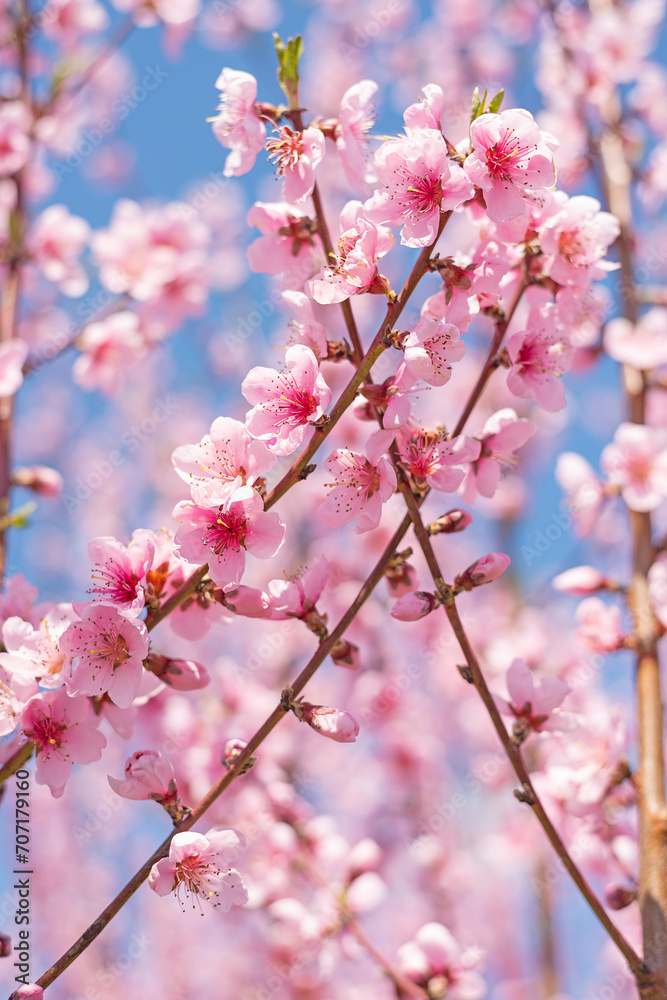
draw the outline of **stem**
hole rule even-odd
[[[150,631],[189,597],[195,593],[197,588],[208,572],[208,564],[204,564],[196,569],[186,580],[171,596],[167,601],[154,611],[149,612],[146,619],[147,630]]]
[[[31,740],[20,746],[5,763],[0,770],[0,792],[5,782],[31,758],[34,748],[34,744]]]

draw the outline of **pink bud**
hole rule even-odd
[[[345,639],[339,639],[332,648],[330,654],[335,665],[343,667],[350,670],[354,670],[358,669],[359,663],[359,647]]]
[[[637,899],[637,892],[636,890],[618,883],[611,883],[605,887],[605,899],[609,907],[614,910],[620,910],[625,908]]]
[[[11,996],[10,1000],[42,1000],[44,993],[43,989],[39,986],[35,984],[27,984],[19,987]]]
[[[359,732],[359,724],[349,713],[333,708],[304,702],[295,704],[294,708],[297,715],[301,720],[307,722],[314,730],[322,735],[339,742],[354,742]]]
[[[391,611],[392,617],[402,621],[416,621],[428,615],[438,606],[439,602],[434,594],[422,591],[417,591],[407,594],[399,598],[395,603]]]
[[[469,591],[478,586],[495,581],[505,572],[511,561],[508,555],[501,553],[491,553],[479,559],[454,579],[454,586]]]
[[[246,742],[235,738],[226,741],[222,754],[221,761],[224,767],[228,768],[233,765],[238,757],[247,746]]]
[[[433,535],[441,533],[450,533],[459,532],[463,530],[472,523],[472,516],[466,511],[455,509],[446,513],[428,525],[428,530],[429,534]]]
[[[125,780],[120,780],[108,775],[109,785],[121,796],[136,800],[156,799],[159,801],[173,796],[175,792],[175,775],[171,762],[158,751],[148,749],[137,751],[125,763]]]
[[[554,578],[551,585],[558,591],[583,596],[588,595],[607,588],[610,580],[598,570],[590,566],[579,566],[566,571]]]
[[[183,660],[176,660],[157,654],[149,654],[144,663],[145,667],[166,684],[177,690],[185,691],[199,689],[207,686],[210,681],[210,676],[204,667],[195,661]]]
[[[56,470],[46,466],[36,465],[37,466],[22,467],[14,470],[11,477],[12,485],[21,486],[31,489],[39,495],[52,498],[60,497],[64,485],[62,476]]]

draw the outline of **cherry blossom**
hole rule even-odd
[[[17,100],[3,100],[0,106],[0,176],[9,176],[19,170],[26,164],[30,151],[30,145],[29,132],[31,124],[31,115],[24,103]]]
[[[364,532],[376,527],[380,519],[383,505],[395,491],[397,483],[395,470],[387,459],[382,457],[392,437],[391,432],[376,432],[367,442],[365,456],[347,449],[338,449],[331,454],[324,465],[327,471],[335,476],[334,481],[328,484],[329,493],[318,509],[320,520],[327,525],[343,524],[356,518],[358,532]]]
[[[0,345],[0,398],[6,398],[14,395],[23,383],[23,373],[22,369],[28,355],[29,349],[28,344],[17,337]]]
[[[248,894],[240,874],[230,864],[246,846],[246,838],[234,829],[213,829],[204,834],[190,832],[176,833],[172,839],[168,857],[154,864],[148,878],[149,885],[160,897],[174,892],[182,908],[190,897],[197,901],[201,912],[201,901],[206,901],[226,912],[233,906],[243,906],[248,900]]]
[[[340,221],[342,234],[339,240],[337,256],[312,279],[307,284],[308,293],[319,303],[324,304],[341,301],[353,295],[365,292],[384,294],[389,291],[388,280],[378,273],[377,263],[394,245],[395,240],[388,227],[375,225],[364,218],[362,202],[353,201],[348,203],[341,212]]]
[[[428,84],[422,88],[423,98],[406,109],[404,116],[405,129],[408,134],[426,129],[432,129],[440,131],[440,124],[445,102],[442,88],[435,84]]]
[[[479,456],[466,467],[465,478],[461,486],[460,495],[466,503],[473,503],[478,494],[490,498],[495,494],[503,468],[510,468],[518,463],[515,453],[536,431],[536,425],[528,420],[518,418],[516,412],[510,408],[505,408],[492,415],[486,422],[478,439],[480,446]]]
[[[277,175],[284,177],[282,193],[286,201],[296,205],[303,203],[312,193],[315,182],[315,172],[324,157],[325,149],[325,138],[319,129],[312,127],[306,128],[303,132],[295,131],[287,125],[276,129],[275,138],[271,138],[265,143],[270,158],[275,162]]]
[[[537,682],[529,666],[522,659],[515,659],[507,670],[506,681],[509,698],[505,699],[494,694],[494,700],[502,713],[514,718],[513,735],[517,742],[522,742],[531,732],[562,731],[574,728],[574,720],[569,713],[555,712],[571,689],[567,683],[555,675],[547,675]]]
[[[463,435],[448,440],[444,431],[430,431],[405,428],[400,431],[397,438],[401,462],[419,484],[426,482],[431,488],[443,492],[454,492],[462,483],[469,463],[476,461],[480,453],[480,443]]]
[[[63,671],[66,658],[60,646],[60,638],[77,616],[70,604],[60,604],[45,610],[36,628],[20,617],[14,616],[7,618],[2,627],[2,638],[6,652],[0,653],[0,665],[12,676],[29,677],[39,681],[42,688],[50,689],[60,687],[65,679]]]
[[[117,779],[108,775],[109,784],[117,794],[127,798],[136,800],[153,799],[158,801],[175,795],[176,791],[175,773],[171,763],[161,752],[149,749],[136,751],[126,761],[124,769],[125,779]]]
[[[667,497],[667,434],[662,430],[629,423],[623,423],[617,428],[613,442],[606,446],[599,462],[611,485],[618,487],[624,500],[631,509],[643,512],[653,510]]]
[[[604,495],[604,486],[587,461],[581,456],[572,452],[564,452],[559,457],[556,464],[555,475],[556,480],[567,495],[567,507],[574,520],[579,535],[586,535],[595,525]]]
[[[226,160],[224,170],[224,176],[237,176],[247,173],[254,165],[256,157],[263,147],[266,136],[266,127],[256,110],[257,81],[250,73],[224,67],[215,84],[221,92],[218,113],[212,120],[214,133],[219,142],[231,151]]]
[[[344,173],[351,186],[363,190],[367,184],[374,180],[374,175],[368,164],[365,156],[368,146],[366,134],[372,127],[374,120],[372,100],[379,86],[372,80],[362,80],[348,88],[342,96],[338,123],[333,133]]]
[[[604,339],[605,350],[615,360],[621,363],[630,365],[641,370],[648,370],[667,363],[666,333],[667,329],[667,310],[663,307],[654,307],[640,317],[636,324],[632,324],[628,319],[622,318],[613,319],[606,325]]]
[[[530,113],[522,109],[511,109],[496,114],[484,113],[472,122],[470,131],[472,152],[465,160],[464,169],[468,178],[483,191],[489,217],[495,222],[502,223],[525,213],[524,192],[551,187],[556,182],[552,154],[558,143],[551,135],[541,132]]]
[[[460,360],[465,354],[465,345],[460,339],[460,332],[456,326],[430,316],[426,316],[417,323],[403,343],[405,363],[408,370],[415,378],[421,378],[430,385],[439,386],[446,384],[451,376],[451,363]]]
[[[290,343],[298,343],[310,348],[318,361],[325,359],[328,353],[328,345],[325,327],[315,318],[311,301],[304,292],[289,289],[282,292],[282,297],[294,314],[289,323],[290,335]]]
[[[507,388],[515,395],[523,398],[532,397],[543,408],[551,412],[562,409],[565,404],[564,386],[559,378],[572,364],[572,350],[553,325],[553,306],[549,306],[532,310],[528,319],[528,329],[511,335],[507,348],[512,365],[507,377]]]
[[[606,604],[598,598],[590,597],[581,602],[578,607],[575,616],[578,623],[577,636],[585,647],[596,652],[610,652],[622,646],[624,637],[621,627],[621,615],[618,607]]]
[[[556,576],[552,581],[552,587],[561,592],[579,595],[588,595],[607,588],[611,582],[607,576],[593,566],[578,566],[570,569]]]
[[[426,923],[416,933],[413,941],[403,945],[397,950],[397,964],[399,969],[425,990],[429,996],[446,996],[452,1000],[480,1000],[487,992],[486,984],[478,972],[473,971],[482,959],[482,952],[477,948],[462,949],[448,929],[440,923]]]
[[[127,368],[138,361],[146,352],[146,341],[141,331],[139,318],[136,313],[128,311],[119,311],[101,321],[89,324],[78,339],[77,344],[82,353],[76,360],[73,367],[73,378],[84,388],[88,390],[100,389],[104,392],[111,395],[118,393],[124,384]]]
[[[245,485],[236,490],[225,503],[213,508],[186,501],[178,503],[171,516],[182,524],[175,537],[182,557],[197,564],[208,562],[211,579],[220,587],[239,582],[244,572],[246,550],[258,558],[269,558],[277,552],[284,542],[285,527],[276,512],[265,512],[263,500],[251,486]]]
[[[78,260],[89,239],[90,227],[84,219],[70,214],[65,205],[52,205],[43,211],[37,218],[28,235],[27,246],[34,262],[46,279],[57,285],[66,296],[77,297],[86,292],[89,283],[86,273]]]
[[[603,259],[609,247],[619,235],[620,225],[615,216],[603,211],[597,199],[584,195],[569,198],[562,192],[554,192],[554,198],[560,209],[556,214],[551,216],[538,230],[541,249],[549,258],[544,268],[552,279],[562,285],[584,286],[593,280],[602,279],[619,265]]]
[[[254,407],[247,415],[246,425],[250,433],[255,437],[266,441],[269,448],[276,455],[289,455],[302,443],[307,426],[320,420],[331,399],[331,392],[318,368],[317,360],[310,349],[302,345],[295,345],[287,349],[285,357],[287,373],[280,373],[275,370],[262,367],[253,368],[244,379],[241,388],[246,399]]]
[[[257,227],[262,235],[250,245],[247,252],[250,269],[255,272],[273,274],[285,274],[285,287],[301,290],[305,281],[318,271],[324,262],[324,254],[313,221],[297,207],[282,203],[268,203],[256,202],[250,210],[247,217],[248,224]]]
[[[328,560],[322,556],[312,567],[303,569],[290,577],[270,581],[268,587],[270,600],[271,618],[279,620],[294,617],[308,621],[309,617],[316,611],[316,604],[328,582],[330,574]]]
[[[144,584],[148,570],[152,567],[155,551],[155,547],[150,537],[141,532],[136,532],[127,547],[112,537],[101,537],[93,539],[89,544],[89,556],[95,567],[93,578],[97,585],[89,592],[96,595],[95,599],[104,603],[112,603],[132,615],[138,614],[145,602]]]

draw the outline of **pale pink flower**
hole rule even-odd
[[[127,369],[143,357],[147,351],[146,341],[140,329],[140,321],[135,312],[123,311],[112,314],[103,320],[88,325],[78,339],[77,344],[82,353],[74,362],[73,371],[73,379],[86,390],[98,389],[107,394],[112,395],[119,392],[125,381]]]
[[[413,941],[403,945],[397,950],[397,965],[401,971],[426,991],[429,996],[445,996],[450,1000],[480,1000],[487,992],[486,984],[478,972],[472,971],[481,961],[483,953],[476,947],[463,950],[446,927],[441,924],[433,922],[424,925],[416,933]]]
[[[660,365],[667,364],[667,309],[663,307],[654,307],[640,317],[635,326],[626,318],[619,318],[612,320],[606,325],[604,339],[605,350],[614,360],[641,370],[649,370]]]
[[[210,682],[210,676],[205,667],[195,661],[171,658],[150,652],[144,663],[145,668],[155,675],[164,683],[176,690],[184,691],[197,690],[207,686]]]
[[[142,662],[148,653],[149,639],[147,630],[143,621],[125,616],[114,606],[92,603],[73,605],[82,620],[71,624],[60,640],[61,649],[74,661],[69,689],[72,694],[98,695],[107,692],[111,700],[120,708],[128,708],[138,693],[143,671]]]
[[[391,616],[401,621],[416,621],[430,614],[438,605],[435,595],[431,593],[422,591],[415,591],[403,595],[394,604],[391,611]]]
[[[12,472],[11,477],[12,485],[20,486],[31,490],[38,495],[50,498],[56,498],[61,496],[64,485],[63,477],[58,471],[50,467],[41,465],[33,465],[15,468]]]
[[[501,712],[515,719],[513,732],[516,739],[522,741],[530,732],[561,731],[573,728],[573,717],[568,713],[554,713],[571,689],[567,683],[555,675],[547,675],[536,683],[533,673],[527,664],[521,659],[515,659],[507,671],[506,682],[509,695],[507,700],[494,694],[494,701]]]
[[[401,225],[401,243],[413,247],[426,247],[435,240],[441,213],[455,209],[473,196],[474,189],[459,166],[449,159],[446,143],[439,131],[427,129],[408,136],[386,141],[375,154],[375,165],[379,180],[379,186],[372,198],[364,204],[366,214],[372,222]]]
[[[129,799],[138,800],[152,800],[160,801],[176,794],[175,772],[171,763],[161,752],[149,749],[136,751],[126,761],[124,769],[125,779],[117,779],[109,775],[108,780],[111,787],[118,794]]]
[[[220,417],[213,422],[209,433],[198,444],[178,446],[172,454],[172,463],[179,476],[189,484],[192,497],[195,502],[202,505],[223,503],[242,485],[251,485],[275,465],[276,459],[263,441],[253,439],[243,423],[232,418]]]
[[[295,343],[301,344],[311,349],[318,361],[326,359],[328,352],[328,342],[325,328],[314,316],[311,300],[304,292],[293,290],[284,290],[281,297],[290,307],[294,315],[289,323],[290,337],[290,344]]]
[[[495,581],[504,573],[510,564],[510,557],[503,553],[490,553],[471,564],[463,573],[456,576],[454,580],[454,586],[469,591],[475,587]]]
[[[287,349],[285,358],[288,371],[284,373],[262,367],[253,368],[244,379],[241,388],[244,396],[254,408],[247,414],[246,424],[249,431],[254,437],[265,440],[273,453],[282,456],[289,455],[302,443],[307,427],[321,419],[331,399],[331,392],[319,370],[316,357],[310,349],[302,345],[295,345]]]
[[[18,100],[3,100],[0,104],[0,176],[8,176],[17,172],[27,163],[30,151],[30,143],[29,132],[31,125],[31,115],[26,105]]]
[[[507,247],[495,240],[484,240],[477,245],[472,258],[462,256],[441,258],[439,262],[438,273],[443,282],[444,289],[425,300],[421,312],[422,316],[430,315],[454,324],[464,333],[471,321],[479,312],[481,307],[489,307],[497,304],[501,297],[500,281],[511,268]]]
[[[507,387],[513,395],[523,398],[532,397],[541,407],[550,412],[562,409],[565,404],[564,386],[559,378],[572,364],[572,349],[555,327],[553,304],[532,309],[528,318],[528,329],[515,333],[509,340],[507,348],[512,364],[507,376]]]
[[[37,767],[37,783],[48,785],[54,797],[61,796],[70,774],[73,763],[86,764],[100,759],[102,750],[106,745],[106,739],[96,728],[97,719],[87,698],[71,696],[62,688],[57,691],[41,692],[29,700],[22,714],[21,726],[24,737],[34,742]]]
[[[319,128],[309,127],[302,132],[295,131],[287,125],[275,129],[276,137],[268,139],[265,146],[269,153],[269,159],[275,162],[277,175],[284,177],[282,190],[283,198],[294,205],[301,205],[311,194],[315,184],[315,172],[324,157],[325,149],[325,138]]]
[[[93,539],[89,544],[89,556],[94,566],[92,577],[96,584],[90,591],[96,601],[113,604],[132,615],[137,615],[144,606],[145,601],[144,586],[148,570],[152,567],[155,551],[155,547],[148,535],[136,533],[127,547],[113,537],[104,536]]]
[[[266,127],[256,110],[257,80],[249,73],[228,68],[224,68],[218,78],[215,85],[221,92],[218,114],[212,119],[214,134],[221,144],[232,151],[225,160],[224,176],[239,176],[251,170],[254,165],[256,157],[264,145],[266,134]]]
[[[0,398],[13,396],[23,383],[23,368],[29,352],[29,345],[17,337],[0,345]]]
[[[609,247],[619,235],[620,229],[618,220],[608,212],[602,211],[599,200],[585,195],[569,197],[563,192],[555,192],[554,196],[561,209],[555,214],[550,216],[538,230],[541,251],[549,258],[544,262],[544,270],[557,284],[583,287],[591,281],[605,278],[609,271],[618,268],[619,264],[605,261],[604,257]]]
[[[251,486],[245,485],[236,490],[225,504],[212,508],[185,501],[178,503],[171,516],[182,523],[175,537],[182,557],[197,564],[208,562],[211,579],[220,587],[239,582],[244,572],[246,550],[258,558],[270,558],[279,550],[284,541],[285,527],[276,512],[265,512],[263,500]]]
[[[373,98],[379,86],[372,80],[363,80],[356,83],[346,90],[341,100],[338,123],[334,135],[344,174],[352,187],[362,190],[374,180],[374,175],[367,164],[366,157],[368,146],[366,135],[374,123]]]
[[[368,384],[360,390],[360,394],[367,403],[359,399],[355,405],[355,415],[360,419],[375,422],[377,418],[374,407],[382,409],[383,415],[383,428],[388,429],[396,429],[408,423],[411,413],[411,405],[410,394],[417,380],[409,372],[403,359],[395,375],[389,377],[379,384]]]
[[[2,639],[6,652],[0,653],[0,665],[13,677],[17,676],[23,679],[28,677],[38,680],[41,687],[49,689],[60,687],[64,680],[62,672],[66,657],[60,646],[60,638],[77,616],[70,604],[58,604],[43,613],[37,627],[17,616],[8,617],[2,627]]]
[[[429,431],[418,429],[405,428],[400,430],[397,439],[401,462],[418,484],[427,483],[431,488],[443,492],[454,492],[461,484],[464,478],[466,466],[477,459],[480,453],[480,443],[474,439],[461,435],[455,438],[448,439],[443,431]]]
[[[409,134],[427,129],[441,131],[441,119],[444,108],[444,95],[441,87],[435,84],[427,84],[422,90],[423,98],[408,107],[404,113],[405,131]]]
[[[451,363],[460,360],[465,354],[465,344],[461,341],[459,329],[452,324],[430,316],[426,316],[417,323],[403,343],[404,356],[406,367],[413,377],[422,379],[430,385],[439,386],[446,384],[451,376]]]
[[[19,724],[21,715],[27,701],[39,691],[37,682],[24,675],[11,675],[0,667],[0,737],[8,736],[16,731]]]
[[[619,608],[614,605],[608,605],[598,598],[590,597],[580,602],[575,613],[575,617],[579,625],[575,635],[586,648],[596,652],[610,652],[622,647],[624,639],[624,635],[621,628],[621,614]]]
[[[588,566],[578,566],[570,569],[556,576],[552,581],[553,588],[560,592],[581,596],[588,595],[607,588],[610,582],[609,578],[594,567]]]
[[[362,204],[358,201],[350,201],[342,210],[340,220],[342,234],[338,242],[338,253],[307,285],[308,293],[320,304],[340,302],[354,294],[367,293],[385,294],[389,289],[389,282],[378,273],[377,262],[394,246],[395,240],[388,227],[375,225],[364,217]]]
[[[77,297],[85,293],[89,284],[88,278],[78,259],[88,242],[90,235],[90,227],[84,219],[70,214],[65,205],[50,205],[36,218],[27,235],[27,247],[35,264],[47,280],[57,285],[64,294],[71,297]]]
[[[263,235],[248,246],[247,254],[250,270],[257,273],[284,274],[286,286],[301,289],[304,282],[314,274],[325,262],[321,243],[311,220],[302,214],[299,209],[283,203],[266,203],[256,202],[247,215],[248,224],[258,228]]]
[[[505,408],[492,415],[486,422],[478,439],[480,446],[479,457],[467,466],[464,481],[459,492],[465,503],[473,503],[478,494],[488,498],[493,497],[499,482],[502,468],[511,468],[519,462],[514,453],[521,448],[536,431],[536,426],[531,421],[518,418],[516,412],[510,408]]]
[[[347,449],[338,449],[326,460],[325,469],[336,477],[333,482],[327,484],[330,491],[318,510],[319,516],[323,523],[330,526],[340,525],[357,518],[357,533],[368,531],[377,526],[380,520],[383,504],[393,495],[397,484],[396,473],[388,459],[382,457],[393,437],[392,432],[378,431],[370,437],[367,443],[365,456]]]
[[[549,134],[541,132],[530,113],[522,109],[512,109],[495,114],[489,113],[483,114],[473,121],[470,129],[472,152],[466,159],[463,168],[468,178],[483,191],[489,217],[495,222],[502,223],[525,213],[524,192],[550,187],[556,182],[552,154],[558,143]]]
[[[275,620],[294,618],[307,619],[316,609],[316,604],[329,579],[329,563],[322,555],[310,568],[304,569],[293,576],[270,581],[268,587],[270,602],[271,618]]]
[[[233,906],[243,906],[248,900],[248,894],[240,874],[231,864],[245,847],[246,839],[241,833],[230,829],[211,829],[205,834],[191,832],[177,833],[172,839],[168,858],[163,859],[153,865],[148,880],[150,887],[162,897],[174,892],[182,908],[184,904],[183,894],[186,898],[193,897],[201,909],[202,899],[226,912]]]
[[[597,520],[601,504],[604,497],[604,486],[587,461],[577,453],[567,452],[559,456],[556,463],[555,474],[556,481],[566,493],[567,508],[574,520],[577,533],[583,536],[590,532]]]
[[[603,451],[600,460],[601,468],[611,485],[618,487],[624,500],[630,509],[641,512],[653,511],[667,496],[667,435],[663,430],[627,422],[620,425],[615,432],[614,439]]]
[[[295,713],[300,720],[305,722],[318,733],[338,742],[355,742],[359,732],[359,724],[350,714],[341,710],[307,702],[297,702],[294,707]]]
[[[80,44],[83,35],[92,34],[103,31],[108,25],[109,17],[103,6],[94,0],[59,0],[58,4],[49,8],[48,15],[42,18],[40,24],[40,29],[48,37],[56,40],[65,48],[70,51]]]

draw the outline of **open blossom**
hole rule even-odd
[[[174,519],[182,523],[175,537],[182,557],[196,564],[208,562],[211,579],[220,587],[239,582],[244,572],[246,550],[259,558],[269,558],[277,552],[284,541],[285,527],[276,512],[265,512],[263,500],[251,486],[246,485],[235,491],[226,503],[212,508],[185,501],[178,503],[173,512]]]
[[[175,772],[171,763],[161,752],[153,750],[139,750],[132,754],[125,763],[124,771],[125,777],[121,780],[108,776],[109,784],[117,794],[129,799],[138,800],[154,799],[159,801],[175,794],[176,790]]]
[[[479,973],[473,971],[482,959],[482,952],[477,948],[462,949],[448,929],[440,923],[426,923],[416,933],[413,941],[403,945],[397,951],[397,965],[402,972],[424,989],[429,997],[446,997],[450,1000],[481,1000],[488,988]]]
[[[2,627],[2,640],[6,651],[0,654],[0,664],[12,678],[37,680],[42,688],[52,689],[60,687],[64,682],[63,672],[66,656],[60,646],[60,638],[72,622],[78,617],[70,604],[62,604],[51,607],[42,616],[36,628],[18,616],[12,616],[6,619]]]
[[[507,377],[507,388],[516,396],[523,398],[532,397],[541,407],[550,412],[562,409],[565,404],[564,386],[559,377],[569,368],[572,361],[572,349],[557,330],[553,321],[553,306],[550,304],[539,309],[533,309],[529,315],[527,330],[515,333],[509,340],[507,348],[512,364]]]
[[[313,221],[298,208],[284,203],[268,203],[256,202],[248,212],[247,223],[259,229],[261,236],[248,246],[247,256],[250,270],[257,273],[283,274],[286,287],[302,289],[304,282],[314,274],[324,263],[324,253]]]
[[[266,441],[271,451],[280,456],[291,454],[302,442],[307,426],[320,420],[331,399],[331,392],[318,368],[317,359],[310,349],[302,345],[295,345],[287,349],[285,358],[288,371],[284,373],[264,367],[253,368],[244,379],[241,388],[244,396],[253,407],[247,416],[247,427],[252,436]]]
[[[401,430],[397,437],[401,462],[418,484],[427,483],[431,488],[443,492],[454,492],[462,483],[467,465],[478,458],[480,451],[479,442],[463,435],[448,439],[443,431],[431,431],[405,428]]]
[[[65,205],[52,205],[45,209],[37,218],[28,233],[27,245],[33,261],[47,280],[55,283],[66,296],[77,297],[85,293],[88,287],[88,278],[78,259],[89,239],[90,227],[84,219],[70,214]]]
[[[270,599],[270,617],[275,620],[286,619],[292,617],[306,619],[315,612],[316,604],[329,579],[329,563],[323,555],[314,565],[290,577],[270,581],[268,587]]]
[[[80,621],[71,624],[60,640],[61,647],[68,656],[77,661],[73,666],[72,676],[68,686],[72,694],[98,695],[107,692],[111,700],[120,708],[128,708],[138,693],[143,671],[142,662],[148,652],[149,641],[147,629],[143,621],[126,617],[113,606],[94,603],[73,605],[80,616]]]
[[[641,316],[634,326],[627,318],[616,318],[606,325],[604,339],[605,350],[615,360],[642,370],[649,370],[660,365],[667,364],[667,310],[663,307],[654,307]]]
[[[266,126],[256,111],[257,81],[251,74],[224,67],[218,78],[215,85],[221,92],[218,113],[212,120],[214,133],[219,142],[231,151],[226,160],[224,170],[224,176],[240,176],[252,169],[257,155],[263,148],[266,136]]]
[[[425,316],[417,323],[403,343],[404,357],[407,370],[416,378],[421,378],[430,385],[439,386],[446,384],[451,376],[451,363],[460,360],[465,354],[465,345],[460,338],[460,331],[452,324],[430,316]]]
[[[388,459],[382,457],[392,438],[391,432],[379,431],[372,435],[367,443],[365,456],[347,449],[339,449],[333,452],[324,465],[327,471],[335,476],[334,481],[328,484],[330,491],[318,510],[319,516],[323,523],[332,526],[343,524],[357,518],[357,532],[364,532],[376,527],[379,522],[383,505],[395,491],[397,483],[396,473]]]
[[[501,712],[515,719],[513,730],[515,740],[522,741],[530,732],[559,731],[573,728],[573,719],[569,713],[554,713],[571,689],[567,683],[555,675],[548,675],[536,682],[533,673],[530,668],[523,660],[515,659],[507,671],[506,682],[509,695],[508,700],[494,695],[494,701]]]
[[[578,534],[582,536],[590,532],[596,522],[604,494],[604,486],[587,461],[581,456],[572,452],[564,452],[558,457],[555,472],[556,481],[566,493],[567,508],[574,520]]]
[[[423,98],[408,107],[404,113],[405,130],[409,134],[426,129],[441,130],[441,119],[444,108],[444,96],[442,88],[435,84],[428,84],[422,88]]]
[[[342,96],[339,114],[339,119],[334,135],[343,170],[348,181],[354,188],[362,189],[373,180],[374,176],[366,161],[366,154],[368,146],[366,135],[374,123],[373,98],[379,86],[372,80],[362,80],[348,88]]]
[[[172,463],[179,476],[190,485],[191,494],[196,503],[204,504],[223,503],[242,485],[251,485],[274,466],[276,459],[264,442],[253,439],[243,423],[232,418],[220,417],[213,422],[209,433],[198,444],[178,446],[172,454]]]
[[[146,574],[152,566],[155,551],[155,547],[149,536],[141,532],[136,532],[127,547],[112,537],[98,537],[89,542],[89,556],[95,567],[92,575],[96,585],[90,591],[99,602],[116,604],[121,609],[133,615],[137,614],[144,606],[145,598],[143,585],[146,581]]]
[[[641,512],[653,511],[667,496],[667,436],[663,430],[632,423],[623,423],[617,429],[613,440],[602,452],[600,464],[611,485],[618,487],[624,500],[630,509]]]
[[[0,345],[0,399],[14,395],[23,383],[23,367],[29,352],[28,343],[18,338],[14,338]]]
[[[74,362],[73,375],[75,381],[85,389],[90,390],[98,389],[110,395],[117,393],[125,382],[127,369],[146,354],[146,341],[140,329],[140,322],[136,312],[122,311],[113,314],[100,321],[89,324],[78,339],[77,344],[82,353]]]
[[[618,267],[617,263],[604,261],[604,257],[609,247],[618,236],[620,229],[618,220],[611,213],[602,211],[598,200],[589,196],[581,195],[569,197],[563,192],[555,192],[553,197],[560,210],[555,214],[550,216],[538,230],[541,250],[549,258],[544,264],[545,271],[557,284],[582,287],[593,280],[605,278],[609,271]]]
[[[308,293],[320,304],[340,302],[352,295],[365,292],[385,294],[389,289],[389,281],[378,273],[377,263],[394,245],[395,239],[388,227],[375,225],[364,217],[362,204],[358,201],[350,201],[342,210],[340,220],[342,234],[338,242],[338,253],[307,285]]]
[[[295,703],[294,708],[298,718],[306,723],[317,732],[337,742],[355,742],[359,732],[359,723],[348,713],[335,708],[305,702]]]
[[[172,839],[168,858],[163,859],[153,865],[148,880],[150,887],[161,896],[169,895],[173,891],[182,907],[189,896],[196,900],[201,909],[202,900],[226,912],[233,906],[243,906],[248,900],[248,894],[240,874],[231,864],[245,847],[245,837],[237,831],[229,829],[213,829],[204,834],[191,832],[177,833]]]
[[[483,191],[489,217],[495,222],[502,223],[525,213],[524,192],[550,187],[556,182],[552,153],[557,144],[553,137],[540,131],[531,114],[523,109],[511,109],[496,114],[484,113],[472,122],[470,131],[472,151],[465,161],[463,168],[468,178]]]
[[[278,175],[284,177],[282,193],[285,200],[296,205],[302,204],[311,194],[315,183],[315,171],[324,157],[325,149],[325,137],[319,128],[309,127],[302,132],[285,125],[275,129],[275,137],[268,140],[266,144],[270,159],[274,161]]]
[[[608,605],[598,598],[590,597],[579,603],[575,616],[579,626],[576,633],[577,637],[586,648],[598,652],[611,652],[622,646],[624,637],[621,627],[621,616],[619,608],[614,605]]]
[[[407,246],[424,247],[433,242],[437,233],[441,213],[454,209],[473,196],[474,189],[459,166],[448,158],[448,150],[441,133],[433,129],[426,129],[408,136],[386,141],[375,154],[375,165],[379,180],[379,186],[372,198],[364,204],[366,213],[371,222],[402,225],[401,242]]]
[[[56,691],[41,692],[29,700],[21,716],[21,728],[25,738],[34,742],[37,767],[37,782],[49,786],[54,797],[61,796],[74,763],[86,764],[100,759],[106,740],[96,727],[96,719],[88,698],[69,696],[63,687]]]
[[[29,132],[31,124],[31,115],[27,107],[23,102],[16,100],[3,100],[0,104],[0,176],[9,176],[21,169],[27,162],[30,151],[30,145]]]
[[[326,358],[328,353],[328,341],[325,327],[315,318],[311,300],[304,292],[289,289],[282,292],[282,297],[294,314],[289,323],[290,335],[290,344],[299,343],[311,349],[318,361]]]
[[[502,468],[510,468],[517,464],[516,450],[522,447],[536,431],[536,426],[531,421],[518,418],[516,412],[510,408],[505,408],[492,415],[486,422],[478,439],[480,446],[479,457],[468,465],[466,469],[465,479],[461,487],[460,494],[465,503],[473,503],[478,494],[491,499],[494,495],[500,479]]]

